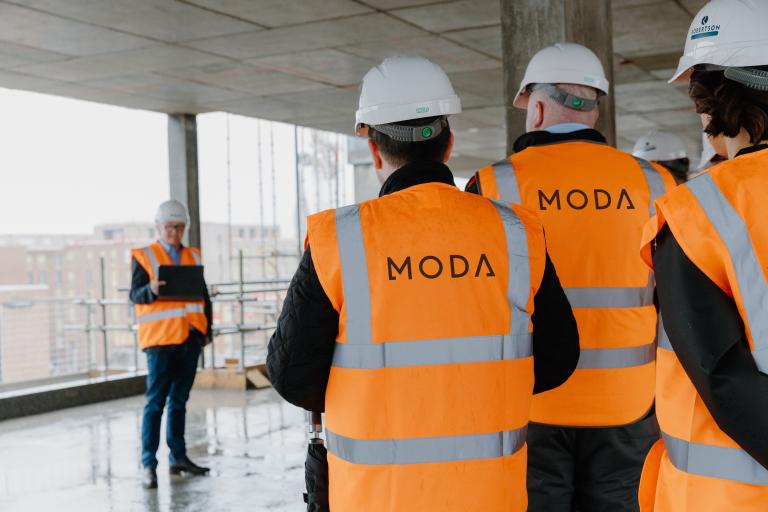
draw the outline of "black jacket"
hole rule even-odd
[[[749,349],[744,326],[734,301],[703,273],[684,253],[668,226],[664,226],[656,238],[656,244],[653,258],[656,275],[659,304],[665,327],[671,344],[684,369],[719,427],[757,461],[768,469],[768,376],[759,371]],[[768,148],[768,146],[756,146],[740,153]]]
[[[131,261],[132,271],[131,288],[129,294],[129,298],[133,304],[152,304],[158,297],[151,291],[149,274],[146,271],[133,257]],[[202,333],[206,338],[210,339],[212,331],[212,305],[206,285],[204,293],[204,312],[208,322],[208,333]]]
[[[324,411],[325,393],[330,370],[338,327],[339,316],[321,286],[313,265],[310,248],[308,247],[291,282],[275,332],[270,340],[267,359],[267,367],[272,384],[281,396],[293,404],[308,410]],[[578,333],[574,316],[551,262],[547,259],[543,279],[534,301],[534,312],[532,316],[535,383],[535,394],[562,385],[576,368],[579,355]],[[382,187],[380,196],[390,194],[418,184],[436,182],[454,185],[452,173],[444,164],[421,162],[407,165],[392,174]]]

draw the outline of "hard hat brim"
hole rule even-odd
[[[401,105],[375,105],[358,109],[356,113],[356,133],[361,129],[361,125],[374,126],[430,117],[451,115],[461,113],[462,109],[460,98],[456,95],[440,99]]]
[[[664,154],[660,154],[655,152],[636,151],[632,153],[633,156],[641,158],[648,161],[655,161],[655,162],[681,159],[688,158],[686,151],[682,150],[680,151],[672,152]]]
[[[722,45],[709,51],[699,51],[698,55],[686,54],[680,58],[678,67],[675,73],[667,83],[675,83],[689,81],[695,66],[704,65],[716,69],[724,69],[728,67],[739,67],[762,66],[768,64],[768,44],[759,44],[749,48],[739,47],[739,43],[728,45]]]
[[[513,107],[520,109],[527,109],[528,102],[529,98],[529,94],[526,89],[528,84],[526,84],[519,89],[513,101]]]

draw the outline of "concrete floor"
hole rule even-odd
[[[148,492],[141,487],[139,438],[143,400],[137,397],[14,420],[0,422],[0,511],[5,512],[42,512],[173,511],[196,512],[262,511],[297,512],[305,509],[301,499],[305,445],[303,413],[284,402],[271,390],[240,392],[194,390],[188,407],[187,436],[188,452],[191,460],[213,468],[209,477],[170,477],[167,472],[167,446],[160,445],[159,488]]]

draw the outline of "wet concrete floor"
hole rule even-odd
[[[295,512],[305,510],[301,498],[304,482],[305,431],[302,412],[279,399],[272,389],[246,392],[194,390],[188,406],[187,435],[188,454],[194,462],[212,467],[208,477],[171,477],[167,471],[168,448],[162,443],[158,456],[159,489],[143,490],[140,478],[140,433],[143,398],[137,397],[0,422],[0,512],[169,512],[215,512],[258,511]]]

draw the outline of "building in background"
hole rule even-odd
[[[53,319],[49,309],[44,302],[34,303],[33,300],[46,300],[49,291],[47,285],[0,285],[0,359],[0,382],[4,383],[47,378],[51,376],[52,362],[51,352],[54,348],[50,338]]]
[[[95,330],[87,333],[85,326],[101,324],[101,310],[95,306],[87,307],[89,299],[100,298],[102,293],[102,258],[104,263],[104,294],[107,299],[125,300],[130,286],[130,248],[147,244],[155,239],[155,227],[149,223],[112,223],[95,227],[92,235],[0,235],[0,328],[0,383],[6,384],[24,380],[48,379],[66,375],[86,375],[94,371],[103,359],[103,333]],[[207,282],[222,289],[239,280],[239,254],[243,253],[243,277],[246,282],[290,277],[298,262],[296,239],[283,240],[277,226],[229,225],[223,223],[202,223],[203,250]],[[109,331],[109,368],[123,369],[135,366],[134,335],[126,329]],[[107,307],[107,325],[128,326],[132,320],[131,306],[118,304]],[[235,323],[237,303],[223,303],[214,308],[215,322]]]

